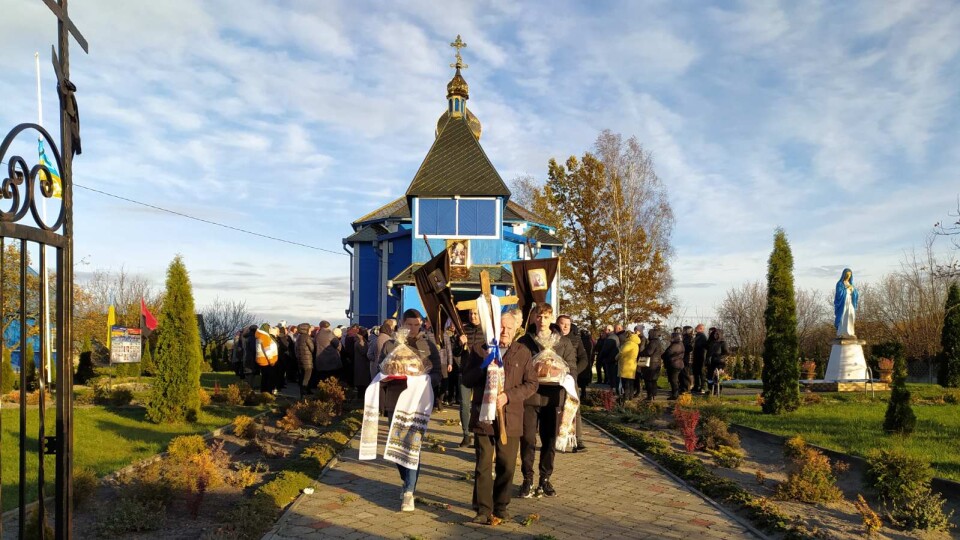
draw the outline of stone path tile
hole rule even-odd
[[[470,539],[495,538],[533,538],[541,534],[558,538],[599,539],[612,538],[707,538],[730,539],[757,538],[740,524],[599,431],[585,424],[587,453],[557,455],[552,481],[559,495],[551,499],[514,499],[508,508],[515,518],[497,527],[478,526],[469,523],[475,514],[471,507],[472,483],[461,479],[474,469],[474,449],[457,449],[461,437],[459,425],[447,426],[443,421],[457,418],[456,412],[449,409],[434,414],[428,434],[441,440],[446,452],[425,451],[421,457],[421,471],[417,489],[417,510],[412,513],[399,513],[401,492],[399,476],[395,464],[381,460],[358,461],[358,436],[341,455],[340,461],[323,476],[313,495],[302,495],[264,539],[283,540],[306,538],[422,538],[430,540],[455,537]],[[521,522],[529,514],[539,514],[539,521],[525,528]],[[382,426],[380,448],[382,452],[387,430]],[[518,462],[515,489],[520,481],[520,467]]]

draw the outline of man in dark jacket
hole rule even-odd
[[[310,326],[308,323],[300,323],[297,328],[298,337],[295,342],[295,348],[297,361],[300,373],[299,377],[301,393],[301,398],[306,394],[312,393],[311,386],[313,375],[313,363],[316,350],[314,340],[309,336]]]
[[[694,339],[692,360],[693,382],[693,393],[705,394],[704,370],[707,351],[707,337],[704,332],[704,324],[698,324],[695,329],[696,333]]]
[[[680,332],[674,332],[671,336],[671,342],[669,346],[661,356],[667,368],[668,377],[671,387],[670,400],[677,400],[679,393],[679,377],[683,369],[685,352],[682,340],[682,336]]]
[[[565,401],[565,392],[559,384],[539,384],[536,393],[525,401],[524,408],[523,436],[520,443],[523,479],[519,497],[526,498],[533,496],[534,463],[536,456],[536,440],[539,432],[541,446],[539,469],[540,478],[536,494],[551,497],[556,496],[556,492],[549,480],[553,470],[559,413]],[[546,337],[554,333],[559,339],[553,351],[565,361],[571,374],[576,373],[577,367],[576,352],[569,340],[562,337],[559,328],[554,324],[555,316],[551,304],[544,303],[538,305],[531,315],[531,331],[520,338],[519,342],[528,347],[534,356],[543,349],[537,341],[538,336]]]
[[[501,330],[499,343],[503,356],[504,381],[503,392],[497,398],[498,409],[502,408],[507,444],[501,443],[499,422],[481,423],[479,419],[488,370],[482,366],[488,352],[483,343],[475,344],[470,348],[470,353],[464,363],[463,383],[473,388],[470,410],[469,428],[475,434],[476,464],[474,493],[476,498],[477,514],[474,523],[493,524],[493,516],[500,520],[508,520],[507,507],[510,501],[512,486],[520,440],[523,434],[524,401],[536,392],[538,384],[530,350],[520,342],[512,343],[517,329],[517,320],[511,313],[501,315]],[[496,479],[492,476],[495,467]]]
[[[689,393],[692,387],[692,355],[694,343],[694,339],[693,328],[689,326],[684,326],[682,330],[682,342],[684,347],[683,368],[679,377],[679,393]]]
[[[334,332],[330,329],[331,324],[325,320],[320,322],[318,329],[313,337],[314,341],[314,347],[318,354],[331,344],[332,340],[335,339]]]
[[[587,352],[576,328],[572,323],[570,316],[566,315],[561,315],[557,320],[557,325],[560,329],[564,337],[568,339],[576,352],[577,364],[577,370],[570,373],[579,384],[581,374],[587,371],[588,367],[588,357]],[[582,441],[582,422],[579,409],[578,410],[575,423],[576,431],[576,445],[574,452],[586,451],[586,448]]]
[[[441,379],[440,366],[441,362],[439,351],[433,341],[427,339],[425,335],[421,330],[423,319],[419,311],[415,309],[408,309],[403,313],[401,327],[408,330],[407,345],[418,353],[431,378],[432,387],[439,386]],[[400,394],[406,387],[406,380],[400,380],[381,383],[381,388],[384,392],[381,396],[382,408],[386,411],[393,411]],[[380,362],[397,347],[396,339],[392,339],[384,344],[381,351]]]
[[[617,382],[618,368],[617,368],[619,352],[619,340],[612,325],[607,325],[604,338],[598,343],[597,347],[599,350],[597,360],[598,366],[602,365],[605,373],[604,379],[597,382],[607,384],[614,388]]]
[[[462,340],[454,340],[453,348],[454,360],[460,364],[461,371],[473,348],[478,345],[485,346],[485,337],[480,322],[478,313],[476,309],[471,309],[467,318],[468,322],[464,324],[464,329],[467,340],[466,345],[462,345]],[[461,380],[459,385],[460,395],[460,417],[463,434],[459,447],[463,448],[468,446],[473,447],[472,439],[469,435],[469,416],[473,389]]]
[[[641,375],[643,379],[646,392],[646,398],[649,402],[655,399],[657,388],[657,381],[660,375],[662,363],[661,357],[666,347],[659,328],[655,327],[650,329],[648,336],[648,341],[644,350],[639,353],[638,357],[642,358],[645,357],[650,357],[650,366],[641,368]]]

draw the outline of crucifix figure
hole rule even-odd
[[[468,68],[468,65],[463,63],[462,58],[460,53],[460,49],[468,47],[466,43],[462,41],[461,37],[458,33],[456,40],[449,45],[457,50],[455,57],[457,62],[450,64],[450,67],[459,69],[463,69]]]
[[[72,155],[81,153],[81,145],[79,131],[79,115],[75,95],[76,87],[69,79],[69,37],[72,35],[84,52],[88,54],[88,43],[68,15],[68,0],[42,0],[58,19],[58,34],[59,58],[56,50],[52,49],[52,61],[57,79],[61,113],[61,152],[63,156],[65,170],[61,173],[68,176],[71,172]]]

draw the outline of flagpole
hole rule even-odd
[[[45,355],[44,361],[46,365],[47,374],[52,373],[51,359],[50,334],[49,323],[50,319],[49,306],[49,302],[45,302],[41,322],[42,326],[43,338],[48,345],[44,347]],[[42,98],[40,70],[39,53],[35,51],[35,63],[37,87],[38,121],[38,125],[43,126]],[[49,284],[48,271],[45,264],[41,271],[41,285],[44,291],[49,291]],[[47,204],[46,197],[41,197],[41,211],[45,223],[47,219]],[[46,245],[40,244],[40,249],[46,251]],[[58,351],[58,354],[64,354],[64,351]],[[37,139],[43,141],[39,134]]]

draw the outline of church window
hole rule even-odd
[[[427,235],[432,236],[478,238],[498,238],[498,224],[500,216],[498,199],[483,198],[441,199],[418,198],[417,203],[417,236]]]

